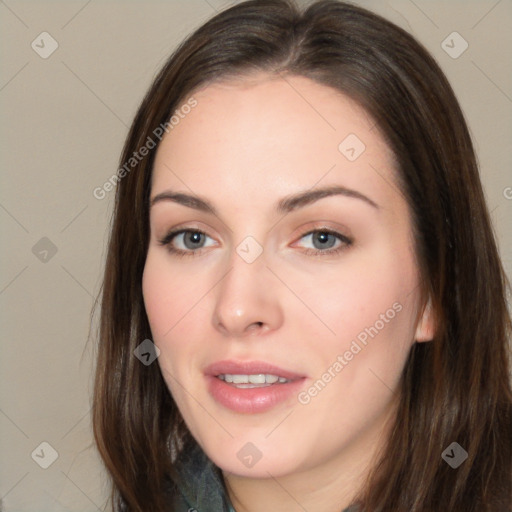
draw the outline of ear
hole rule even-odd
[[[436,329],[436,322],[434,316],[431,299],[430,300],[430,296],[420,315],[415,334],[415,341],[419,342],[423,342],[432,341],[435,335]]]

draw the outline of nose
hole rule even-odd
[[[225,337],[240,339],[250,336],[266,334],[279,328],[283,320],[283,313],[278,294],[279,281],[268,268],[263,254],[251,263],[246,262],[235,251],[230,261],[230,268],[225,276],[215,288],[215,305],[212,320],[214,328]]]

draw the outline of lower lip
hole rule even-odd
[[[279,404],[285,402],[298,393],[304,382],[304,378],[285,383],[269,385],[264,387],[246,388],[237,388],[214,376],[206,376],[208,383],[208,389],[213,398],[219,403],[227,408],[239,413],[247,413],[252,414],[265,412],[273,408]]]

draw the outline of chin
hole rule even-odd
[[[298,454],[285,445],[275,446],[262,436],[261,442],[254,438],[253,442],[246,436],[242,439],[231,439],[222,445],[218,443],[204,444],[203,449],[210,459],[224,472],[248,478],[266,478],[283,476],[303,469],[304,461],[299,460]]]

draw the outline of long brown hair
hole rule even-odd
[[[358,498],[362,511],[375,512],[502,512],[512,506],[512,395],[508,371],[510,367],[508,341],[512,327],[505,297],[508,283],[500,261],[483,193],[472,143],[463,115],[449,83],[432,57],[412,36],[386,20],[359,7],[336,0],[317,0],[302,11],[290,0],[248,0],[222,11],[194,32],[171,55],[144,98],[134,120],[122,153],[117,189],[102,291],[99,343],[93,407],[94,435],[102,458],[113,480],[113,507],[136,511],[169,511],[167,484],[174,481],[175,467],[170,451],[193,441],[166,386],[157,364],[145,366],[134,356],[134,349],[151,334],[142,298],[142,274],[149,240],[148,205],[151,174],[156,148],[134,161],[129,159],[152,139],[157,148],[161,131],[177,108],[199,88],[219,80],[244,77],[257,70],[278,75],[299,75],[337,89],[359,103],[376,122],[396,158],[401,189],[410,206],[424,295],[430,297],[438,328],[432,342],[414,344],[403,372],[397,417],[381,460],[376,464]],[[467,460],[455,470],[442,459],[442,452],[455,441],[469,454]]]

